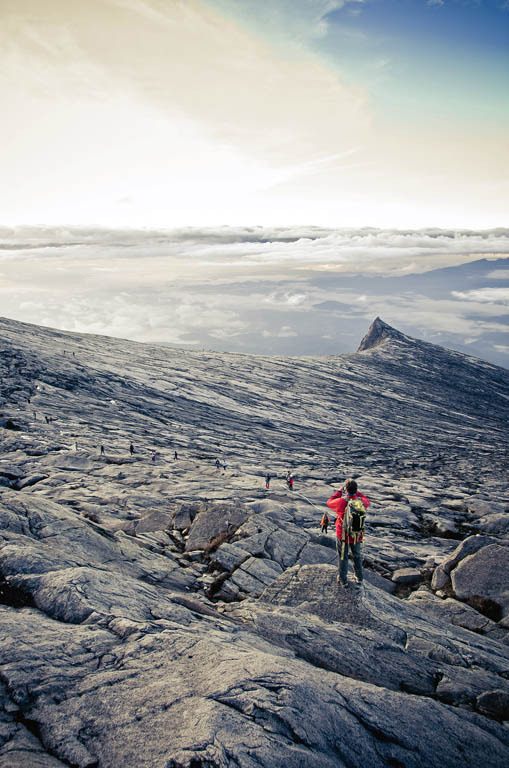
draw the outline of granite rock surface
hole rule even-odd
[[[178,350],[0,321],[0,768],[77,766],[81,768],[220,768],[381,766],[506,766],[509,746],[508,504],[505,479],[509,373],[498,367],[408,337],[377,319],[355,354],[324,358],[272,358]],[[365,584],[338,587],[334,528],[319,532],[326,499],[351,475],[371,501],[364,551]],[[293,492],[283,482],[289,468],[296,475]]]

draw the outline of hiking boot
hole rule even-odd
[[[343,588],[347,588],[349,583],[341,581],[339,574],[337,574],[336,579],[336,581],[337,585],[342,587]]]

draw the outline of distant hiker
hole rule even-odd
[[[177,460],[178,459],[178,455],[176,450],[175,449],[174,456],[174,460]]]
[[[269,489],[270,482],[271,478],[271,476],[268,472],[265,477],[265,483],[266,489]]]
[[[100,450],[100,455],[104,455],[105,453],[104,445],[102,444],[101,443]]]
[[[219,460],[220,459],[216,458],[215,465],[217,470],[219,470],[221,465]]]
[[[286,482],[287,482],[287,486],[289,490],[293,490],[294,478],[293,474],[289,473],[287,473]]]
[[[79,442],[75,441],[75,450],[77,453],[78,449],[78,443]]]
[[[134,453],[134,446],[132,442],[131,441],[129,449],[131,457]]]
[[[324,513],[321,520],[321,532],[327,534],[328,530],[329,518],[327,514],[328,513]]]
[[[153,451],[152,454],[152,458],[151,456],[152,462],[154,462],[156,461],[156,451]]]
[[[47,424],[49,423],[49,419],[47,415],[45,415],[45,420]]]
[[[226,471],[227,467],[226,460],[223,460],[223,470]]]
[[[342,488],[335,493],[328,499],[327,504],[336,514],[336,547],[338,559],[338,572],[337,579],[341,586],[346,587],[348,583],[348,550],[350,549],[353,559],[356,580],[361,586],[363,582],[362,547],[364,532],[366,510],[370,503],[369,499],[358,492],[357,482],[350,478]]]

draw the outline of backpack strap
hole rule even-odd
[[[344,559],[345,549],[348,545],[348,531],[350,516],[349,501],[348,499],[343,517],[342,526],[342,534],[341,539],[342,543],[341,550],[341,559]]]

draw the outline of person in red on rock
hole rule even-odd
[[[336,513],[336,547],[338,558],[338,582],[345,588],[348,584],[348,551],[350,550],[353,560],[356,580],[358,584],[363,585],[362,545],[363,533],[360,533],[355,539],[348,535],[348,540],[343,544],[342,528],[345,511],[349,500],[357,498],[361,500],[366,508],[370,505],[369,499],[358,492],[357,482],[350,478],[343,486],[328,499],[327,506]]]

